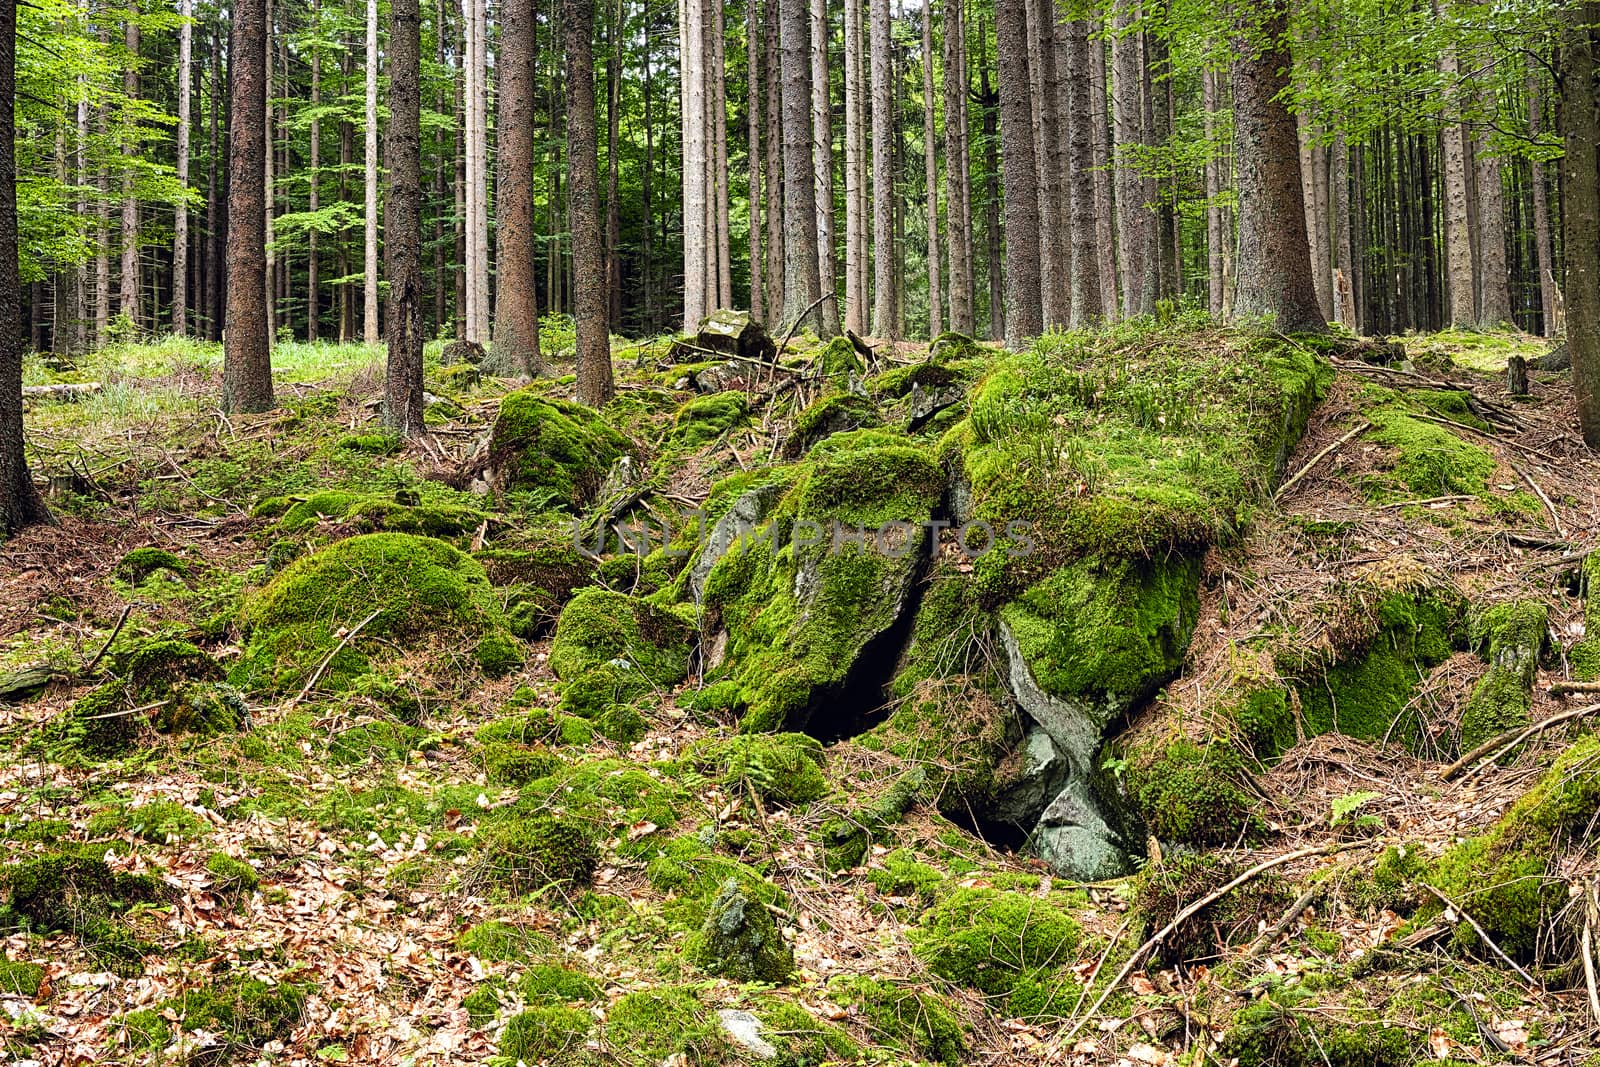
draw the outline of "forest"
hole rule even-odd
[[[1301,0],[1216,5],[1180,0],[229,0],[25,0],[0,6],[0,1064],[285,1065],[1333,1067],[1600,1062],[1600,2]]]

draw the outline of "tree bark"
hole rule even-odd
[[[1003,341],[1005,337],[1005,295],[1001,248],[999,134],[998,130],[999,110],[998,96],[991,87],[987,50],[987,31],[980,19],[980,94],[983,104],[982,128],[985,162],[985,196],[984,201],[986,261],[989,296],[988,319],[991,340]]]
[[[276,251],[272,246],[275,210],[275,135],[271,102],[273,95],[272,54],[271,50],[274,32],[274,10],[272,0],[266,0],[266,34],[264,46],[267,58],[264,67],[264,88],[263,107],[260,114],[265,134],[263,154],[263,231],[266,244],[266,266],[263,282],[263,295],[266,309],[269,349],[275,338],[276,332],[275,268]]]
[[[1163,299],[1173,299],[1181,293],[1182,285],[1178,242],[1180,237],[1176,208],[1177,197],[1176,178],[1169,167],[1163,167],[1164,173],[1156,182],[1155,215],[1154,224],[1158,277],[1157,296]],[[1147,84],[1151,92],[1152,125],[1150,143],[1164,159],[1174,133],[1174,117],[1171,95],[1173,73],[1168,42],[1159,32],[1152,32],[1145,35],[1150,70]],[[1165,3],[1157,3],[1157,15],[1165,16]]]
[[[424,436],[422,293],[421,244],[420,16],[418,0],[391,0],[390,32],[386,56],[389,68],[389,122],[386,134],[387,187],[384,205],[385,272],[390,284],[385,331],[388,348],[385,378],[384,424],[404,439]]]
[[[577,280],[573,302],[576,325],[577,400],[582,403],[599,408],[615,395],[607,322],[609,305],[600,233],[597,144],[592,48],[593,30],[593,0],[562,0],[566,61],[569,224],[572,235],[574,273]]]
[[[180,187],[187,193],[189,175],[191,91],[192,0],[180,0],[179,11],[180,15],[177,84],[177,120],[175,154],[176,179]],[[188,330],[188,266],[189,222],[187,201],[181,201],[175,206],[172,272],[171,316],[173,334],[186,337]]]
[[[862,0],[845,0],[844,19],[845,195],[846,229],[844,327],[854,333],[865,334],[868,330],[866,236],[866,221],[863,209],[867,170],[865,140],[862,118],[863,77],[862,62]]]
[[[538,259],[535,190],[538,130],[536,120],[537,0],[506,0],[502,10],[501,46],[497,64],[502,73],[502,93],[498,110],[500,158],[503,168],[498,190],[497,263],[498,290],[497,311],[493,325],[494,345],[484,364],[486,372],[499,376],[530,379],[540,372],[540,361],[537,287]]]
[[[927,259],[929,284],[929,339],[937,338],[943,330],[942,304],[943,300],[939,232],[938,195],[938,175],[936,155],[935,120],[936,106],[934,92],[931,0],[923,0],[922,39],[922,55],[924,168],[926,199]],[[951,121],[947,113],[945,123]]]
[[[222,71],[223,65],[218,31],[213,27],[211,34],[211,97],[209,121],[210,139],[207,152],[208,184],[206,214],[207,219],[205,303],[208,320],[206,338],[211,341],[221,340],[225,288],[222,266],[226,215],[219,192],[219,173],[223,150],[218,116],[223,106]]]
[[[970,206],[970,162],[968,158],[967,92],[963,0],[945,0],[943,53],[944,99],[944,132],[946,192],[946,230],[949,264],[950,328],[969,337],[975,333],[972,257],[972,222]]]
[[[1218,108],[1216,74],[1208,67],[1202,71],[1203,117],[1207,150],[1204,168],[1205,191],[1207,199],[1206,215],[1208,256],[1208,309],[1211,315],[1219,319],[1223,316],[1223,226],[1221,196],[1223,187],[1216,117]]]
[[[1115,321],[1119,315],[1117,257],[1114,231],[1115,205],[1107,108],[1107,86],[1105,45],[1100,39],[1088,42],[1090,94],[1091,151],[1095,213],[1094,236],[1097,252],[1101,305],[1099,314],[1107,322]]]
[[[0,538],[8,537],[27,526],[51,522],[51,517],[30,477],[25,458],[22,394],[22,336],[15,150],[15,113],[16,5],[0,3]]]
[[[1558,294],[1556,285],[1550,215],[1545,169],[1543,163],[1535,159],[1530,167],[1535,253],[1539,279],[1542,334],[1547,337],[1556,335]],[[1526,81],[1529,114],[1528,129],[1530,140],[1539,141],[1543,131],[1543,101],[1540,77],[1530,62]]]
[[[233,44],[230,50],[229,181],[227,249],[227,296],[222,405],[229,412],[260,412],[273,407],[269,328],[266,303],[265,163],[266,131],[260,120],[266,107],[267,55],[267,25],[265,0],[235,0],[232,12]]]
[[[1085,328],[1102,317],[1102,302],[1099,251],[1096,245],[1093,146],[1089,25],[1086,20],[1076,19],[1066,24],[1068,101],[1067,124],[1069,137],[1068,160],[1069,201],[1071,209],[1070,245],[1071,313],[1070,323],[1073,328]]]
[[[725,34],[725,16],[722,0],[711,0],[711,20],[708,24],[709,84],[710,107],[707,114],[710,150],[708,157],[707,185],[710,192],[712,211],[711,222],[715,239],[711,249],[713,256],[708,271],[715,284],[715,303],[719,309],[733,306],[731,263],[731,243],[728,187]]]
[[[1597,64],[1600,60],[1600,3],[1588,0],[1571,5],[1564,13],[1560,115],[1566,150],[1562,160],[1562,219],[1565,278],[1567,334],[1580,429],[1588,447],[1600,450],[1600,151],[1600,86],[1597,82]]]
[[[365,204],[363,295],[363,342],[371,346],[379,341],[378,152],[378,0],[367,0],[366,11],[365,103],[364,150]]]
[[[611,329],[620,332],[622,325],[621,231],[619,193],[620,98],[621,86],[622,50],[620,39],[622,0],[610,0],[607,29],[607,123],[606,257],[609,301],[608,318]],[[500,157],[502,161],[502,177],[497,193],[503,206],[506,173],[512,168],[505,160],[504,147],[508,124],[504,119],[505,104],[503,98],[497,116],[497,125],[500,130]],[[497,314],[505,315],[503,280],[497,301]],[[496,260],[503,279],[503,261]],[[505,31],[503,16],[502,43]]]
[[[762,195],[761,190],[762,169],[761,132],[762,127],[760,79],[759,8],[757,0],[746,0],[745,11],[747,75],[746,125],[747,153],[747,198],[749,225],[749,307],[752,318],[759,322],[766,322],[765,312],[761,230]]]
[[[831,76],[829,64],[829,43],[830,31],[826,0],[810,0],[811,117],[813,129],[813,155],[819,283],[818,295],[837,293],[831,98]],[[823,301],[817,310],[822,336],[831,337],[840,333],[840,314],[836,298]]]
[[[872,335],[893,340],[896,335],[894,299],[893,213],[894,203],[893,170],[894,166],[893,119],[894,89],[890,64],[891,28],[888,0],[869,1],[871,94],[873,235],[872,240],[873,282],[872,305]]]
[[[1465,137],[1460,119],[1447,116],[1441,132],[1445,196],[1445,240],[1446,274],[1449,292],[1448,324],[1454,328],[1470,327],[1476,322],[1474,272],[1469,224]],[[1439,72],[1447,82],[1454,82],[1458,76],[1458,62],[1453,46],[1445,46],[1438,59]],[[1441,0],[1434,0],[1435,18],[1441,17]]]
[[[1141,49],[1137,29],[1136,0],[1112,0],[1116,5],[1113,22],[1115,34],[1112,41],[1112,123],[1114,127],[1116,196],[1117,250],[1121,271],[1120,281],[1123,297],[1123,317],[1134,317],[1143,311],[1147,243],[1146,232],[1149,213],[1145,207],[1144,183],[1131,159],[1141,141],[1142,112],[1141,101]]]
[[[1062,196],[1066,154],[1059,103],[1061,82],[1057,71],[1054,6],[1053,0],[1025,0],[1024,8],[1027,24],[1029,95],[1037,185],[1039,227],[1041,304],[1044,324],[1052,327],[1066,324],[1070,316],[1070,285],[1067,273],[1069,250],[1064,231],[1067,214]]]
[[[807,0],[779,0],[780,22],[783,123],[783,160],[786,174],[792,178],[784,183],[784,300],[780,322],[785,328],[811,324],[821,335],[825,331],[813,303],[821,296],[815,183],[804,179],[813,172],[810,15]]]
[[[1284,101],[1288,87],[1287,0],[1272,0],[1239,19],[1233,85],[1238,163],[1239,223],[1239,276],[1235,312],[1238,317],[1271,316],[1280,330],[1291,332],[1320,332],[1326,329],[1312,278],[1310,248],[1305,226],[1295,122]]]
[[[779,41],[779,0],[766,0],[764,26],[765,33],[766,117],[766,212],[766,269],[764,273],[766,288],[765,301],[769,318],[779,315],[783,307],[785,290],[784,187],[789,179],[784,167],[782,82]]]
[[[135,178],[131,160],[140,152],[135,137],[130,132],[124,141],[123,152],[130,161],[125,168],[123,183],[124,193],[121,210],[121,256],[118,309],[136,327],[140,325],[139,274],[139,202],[135,194]],[[128,101],[137,101],[140,90],[139,65],[140,61],[141,35],[137,1],[129,6],[125,28],[125,45],[128,55],[123,90]]]
[[[321,105],[321,71],[320,44],[322,29],[321,6],[320,0],[314,0],[312,11],[313,37],[310,54],[312,115],[309,132],[308,185],[308,209],[314,216],[320,209],[320,119],[317,115]],[[317,226],[313,225],[308,232],[307,279],[307,341],[313,343],[319,340],[320,322],[319,234]]]
[[[1015,351],[1044,331],[1040,284],[1040,227],[1036,159],[1029,94],[1031,90],[1027,36],[1026,0],[998,0],[996,15],[996,48],[1000,104],[1000,139],[1005,192],[1004,229],[1008,267],[1005,280],[1005,345]]]
[[[1491,155],[1489,141],[1486,133],[1476,144],[1476,165],[1479,299],[1478,304],[1478,324],[1485,328],[1500,328],[1512,322],[1512,315],[1506,245],[1505,200],[1501,176],[1501,161]],[[1483,72],[1479,98],[1480,109],[1492,119],[1496,115],[1497,102],[1493,84],[1493,63]]]

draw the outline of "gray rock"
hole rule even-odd
[[[762,324],[754,320],[748,312],[724,309],[714,312],[701,321],[697,330],[695,343],[699,348],[725,355],[736,355],[746,359],[770,362],[776,357],[776,346]]]
[[[989,814],[995,821],[1022,827],[1034,825],[1044,810],[1066,785],[1070,770],[1068,763],[1047,732],[1037,725],[1030,725],[1022,743],[1020,768],[1008,784],[999,790]]]
[[[940,412],[960,402],[965,396],[965,390],[957,386],[930,390],[924,389],[920,382],[914,382],[911,390],[906,428],[908,432],[914,432],[930,421]]]
[[[749,1012],[724,1008],[717,1012],[719,1023],[731,1039],[759,1059],[769,1060],[778,1058],[778,1049],[761,1037],[762,1023],[758,1018]]]
[[[750,373],[758,372],[759,369],[731,362],[712,366],[696,372],[693,377],[693,386],[700,394],[711,394],[738,388],[748,381]]]
[[[784,487],[779,483],[751,489],[740,496],[729,511],[712,526],[698,556],[691,566],[689,580],[694,599],[698,603],[703,593],[705,582],[718,561],[723,558],[742,534],[755,528],[765,519],[782,494]]]
[[[1121,841],[1106,823],[1088,793],[1088,783],[1080,779],[1070,783],[1045,810],[1031,838],[1035,853],[1055,870],[1069,877],[1084,881],[1096,881],[1120,876],[1130,872],[1131,864]]]

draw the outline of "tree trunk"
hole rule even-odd
[[[707,275],[707,249],[714,236],[707,225],[708,209],[706,122],[705,27],[705,0],[680,0],[680,48],[683,62],[682,71],[683,219],[684,299],[684,332],[692,332],[711,310],[710,289],[715,280]]]
[[[275,266],[275,250],[272,246],[275,211],[275,135],[271,102],[274,88],[272,70],[272,44],[274,33],[274,9],[271,0],[266,0],[266,34],[264,46],[267,56],[264,68],[263,109],[259,112],[265,133],[263,156],[263,238],[267,242],[263,291],[266,310],[269,350],[276,336]]]
[[[0,6],[0,538],[8,537],[29,525],[49,523],[52,519],[31,479],[25,459],[22,393],[22,336],[15,150],[15,113],[16,5],[4,4]]]
[[[498,190],[497,263],[498,288],[497,313],[493,324],[494,346],[483,367],[491,375],[530,379],[540,372],[537,284],[538,258],[535,192],[538,129],[536,124],[537,0],[506,0],[502,10],[501,47],[497,65],[502,73],[502,93],[498,109],[500,159],[503,167]]]
[[[844,21],[845,191],[846,230],[844,327],[854,333],[865,334],[868,330],[867,290],[866,221],[862,206],[865,200],[866,172],[865,132],[861,121],[863,88],[862,65],[862,0],[845,0]]]
[[[1141,48],[1136,26],[1136,0],[1112,0],[1116,3],[1112,49],[1113,82],[1111,98],[1115,143],[1117,250],[1121,268],[1122,310],[1125,318],[1141,314],[1145,284],[1148,212],[1145,207],[1144,182],[1132,164],[1132,156],[1141,140],[1142,113],[1141,100]]]
[[[177,82],[177,120],[175,154],[176,178],[180,188],[188,191],[191,94],[192,1],[180,0],[179,11],[180,15]],[[172,273],[171,319],[173,334],[186,337],[188,330],[188,251],[189,235],[187,202],[181,201],[175,206]]]
[[[710,171],[706,180],[711,193],[712,219],[715,237],[711,276],[715,281],[717,308],[732,307],[731,243],[728,187],[725,31],[725,15],[722,0],[712,0],[708,36],[710,107],[707,116],[711,150],[708,158]]]
[[[786,174],[795,180],[786,181],[784,191],[784,300],[780,323],[786,327],[810,324],[821,334],[825,334],[820,316],[812,306],[821,295],[819,265],[817,211],[814,181],[803,180],[814,164],[811,88],[811,38],[808,0],[779,0],[780,22],[783,125],[783,160]]]
[[[317,115],[321,105],[321,73],[320,44],[322,25],[320,0],[313,0],[313,38],[310,58],[312,115],[309,131],[308,186],[308,210],[314,215],[320,210],[320,119]],[[307,341],[314,344],[319,340],[320,308],[320,294],[318,230],[314,225],[308,232],[307,279],[306,297]]]
[[[1600,99],[1597,95],[1597,63],[1600,59],[1600,3],[1588,0],[1569,6],[1564,15],[1560,115],[1566,150],[1562,160],[1562,219],[1565,278],[1567,335],[1580,430],[1590,449],[1600,449],[1600,152]]]
[[[1015,351],[1044,331],[1040,284],[1040,260],[1041,254],[1038,185],[1031,109],[1026,0],[998,0],[996,15],[996,47],[1000,104],[1000,135],[1005,194],[1004,227],[1008,267],[1005,282],[1005,345]]]
[[[894,191],[893,178],[894,155],[893,124],[894,89],[890,64],[891,26],[889,3],[869,1],[871,90],[873,231],[872,240],[873,282],[871,331],[875,337],[895,339],[893,228]]]
[[[1154,223],[1158,280],[1157,293],[1159,298],[1172,299],[1180,295],[1182,286],[1180,270],[1179,241],[1176,207],[1178,193],[1175,174],[1164,174],[1157,182]],[[1164,157],[1173,135],[1174,117],[1171,99],[1172,67],[1168,42],[1159,32],[1146,34],[1146,46],[1149,57],[1152,124],[1150,144]],[[1166,18],[1165,3],[1157,4],[1156,17]]]
[[[390,284],[385,330],[388,348],[385,378],[384,424],[401,437],[416,438],[426,434],[424,419],[421,241],[420,19],[418,0],[391,0],[390,33],[386,55],[389,69],[389,122],[386,134],[387,183],[384,210],[385,272]]]
[[[607,322],[608,302],[599,213],[597,139],[592,50],[593,28],[593,0],[562,0],[566,61],[569,224],[572,235],[574,276],[577,280],[573,301],[576,324],[577,400],[592,407],[600,407],[615,395]]]
[[[745,0],[747,77],[746,123],[747,155],[747,197],[749,225],[749,307],[752,318],[759,322],[766,322],[764,294],[761,230],[762,195],[761,114],[759,23],[759,8],[757,0]]]
[[[227,249],[227,298],[222,403],[224,410],[234,412],[260,412],[273,407],[269,328],[266,303],[265,165],[266,131],[260,120],[266,107],[267,55],[267,25],[265,0],[236,0],[232,9],[233,43],[230,50],[229,181]]]
[[[1460,119],[1447,116],[1441,134],[1443,154],[1443,173],[1445,193],[1445,241],[1446,271],[1449,294],[1448,324],[1454,328],[1470,327],[1476,322],[1474,293],[1474,269],[1469,224],[1465,137]],[[1454,83],[1458,76],[1458,62],[1453,46],[1445,46],[1438,59],[1439,72],[1447,83]],[[1435,0],[1434,9],[1436,19],[1441,15],[1441,0]]]
[[[1058,101],[1061,88],[1055,61],[1054,0],[1024,0],[1027,41],[1027,61],[1030,90],[1028,94],[1037,185],[1040,258],[1040,289],[1043,323],[1052,327],[1066,324],[1070,316],[1070,289],[1067,274],[1068,250],[1063,230],[1066,214],[1062,205],[1062,179],[1065,169],[1065,141],[1061,134],[1061,117]]]
[[[1207,146],[1204,168],[1208,257],[1208,308],[1211,315],[1219,319],[1223,316],[1223,249],[1224,237],[1221,198],[1223,185],[1216,118],[1218,108],[1216,75],[1208,66],[1202,73],[1203,112],[1204,130]]]
[[[1295,121],[1285,105],[1290,59],[1286,37],[1288,19],[1287,0],[1272,0],[1240,18],[1233,77],[1233,91],[1238,159],[1239,228],[1239,277],[1235,313],[1239,317],[1271,316],[1284,332],[1320,332],[1326,329],[1312,277],[1309,243],[1305,227]]]
[[[1070,245],[1071,303],[1070,325],[1074,328],[1085,328],[1101,318],[1102,305],[1099,251],[1096,246],[1093,146],[1089,25],[1086,20],[1076,19],[1066,24],[1066,64],[1068,87],[1067,130],[1069,137],[1068,161],[1069,201],[1071,209]]]
[[[465,338],[483,343],[489,338],[487,239],[487,174],[486,135],[487,57],[484,0],[465,0],[466,44],[465,68],[466,76],[464,103],[466,136],[465,151],[466,184],[465,195]]]
[[[620,332],[622,328],[622,306],[621,233],[619,193],[620,97],[621,84],[622,48],[620,37],[622,0],[611,0],[607,33],[607,121],[606,257],[609,301],[608,316],[610,329]],[[511,169],[503,154],[508,123],[504,118],[504,100],[497,115],[502,165],[502,178],[497,192],[503,206],[506,173]],[[503,282],[497,300],[497,312],[505,315]],[[496,260],[503,279],[503,261]]]
[[[1094,238],[1097,250],[1101,301],[1100,314],[1107,323],[1119,317],[1117,258],[1113,222],[1115,214],[1107,106],[1107,87],[1105,45],[1100,39],[1089,41],[1090,113],[1095,221]]]
[[[779,43],[779,0],[766,0],[765,17],[766,131],[766,241],[765,300],[769,318],[779,315],[783,307],[785,290],[784,267],[786,259],[784,245],[784,188],[788,180],[783,162],[783,117],[782,84]]]
[[[1554,261],[1546,176],[1543,163],[1536,159],[1530,164],[1535,251],[1539,280],[1542,334],[1548,337],[1557,334],[1556,309],[1559,297],[1554,274]],[[1531,62],[1526,80],[1529,115],[1528,128],[1530,139],[1537,142],[1543,131],[1543,102],[1540,77]]]
[[[998,119],[998,98],[991,87],[987,54],[987,32],[980,19],[980,92],[983,103],[982,129],[985,159],[985,174],[986,184],[984,210],[987,271],[989,295],[989,332],[992,340],[1003,341],[1005,336],[1005,318],[1004,273],[1002,264],[1000,214],[1000,175]]]
[[[967,98],[963,0],[945,0],[943,55],[946,182],[946,230],[950,269],[949,287],[950,328],[970,337],[975,331],[973,279],[972,274],[972,229],[967,131]]]
[[[942,307],[943,299],[939,239],[938,176],[936,155],[935,118],[936,107],[934,93],[931,0],[923,0],[922,41],[923,125],[927,242],[927,261],[929,284],[929,339],[937,338],[943,330]],[[945,121],[947,126],[951,119],[947,113]]]
[[[378,0],[367,0],[366,11],[365,103],[364,144],[365,208],[363,295],[363,342],[371,346],[379,341],[378,153]]]
[[[1478,304],[1478,324],[1485,328],[1501,328],[1512,322],[1512,315],[1506,245],[1505,202],[1501,176],[1501,161],[1490,155],[1489,141],[1486,134],[1477,142],[1476,163],[1479,297]],[[1497,103],[1493,85],[1493,64],[1481,74],[1483,80],[1479,95],[1480,110],[1492,118],[1496,115]]]
[[[829,43],[830,31],[826,0],[810,0],[811,118],[813,128],[813,159],[819,275],[819,295],[837,293],[836,267],[832,121],[831,114],[831,77],[829,65]],[[823,301],[817,312],[822,336],[831,337],[840,333],[840,316],[836,297]]]
[[[132,161],[140,151],[135,135],[127,133],[122,152],[130,160],[125,169],[121,215],[121,266],[119,280],[119,310],[136,327],[140,324],[139,277],[139,202],[135,193],[135,177]],[[129,7],[125,29],[125,44],[128,54],[128,65],[124,72],[124,94],[130,102],[138,99],[140,88],[139,64],[140,60],[141,34],[138,20],[139,10],[136,0]]]

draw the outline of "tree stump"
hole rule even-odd
[[[1521,355],[1513,355],[1508,358],[1507,369],[1508,392],[1514,396],[1524,396],[1529,394],[1528,363]]]

